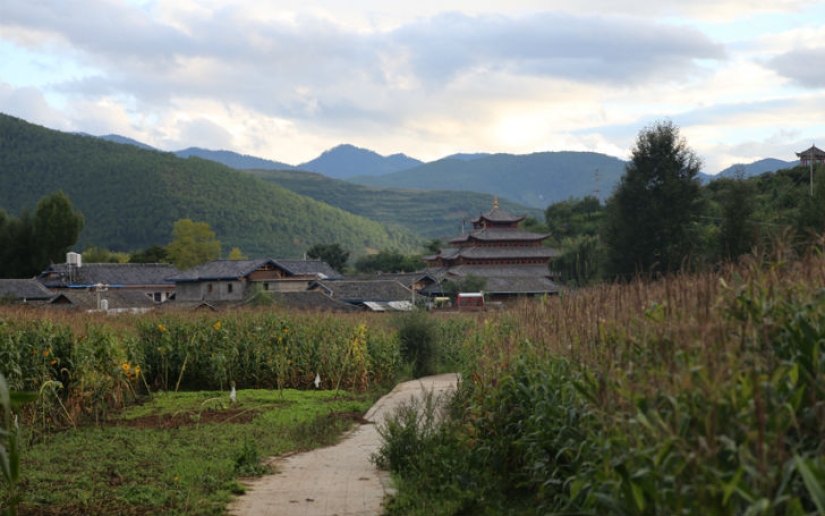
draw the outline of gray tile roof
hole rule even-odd
[[[552,258],[561,254],[557,249],[540,246],[524,246],[504,247],[482,246],[465,246],[467,247],[450,248],[444,249],[442,253],[443,259],[452,260],[461,257],[473,259],[505,259],[528,258]]]
[[[91,263],[78,266],[63,263],[52,265],[36,278],[45,286],[51,288],[59,288],[75,286],[91,286],[100,283],[114,287],[125,286],[137,286],[160,285],[168,284],[167,278],[180,272],[177,268],[169,264],[151,263],[147,264],[117,263]]]
[[[273,259],[264,259],[228,260],[216,260],[202,264],[169,277],[169,281],[178,282],[220,280],[228,280],[241,278],[250,274],[259,268],[269,263],[277,265]]]
[[[548,278],[544,277],[492,277],[487,280],[483,291],[492,295],[518,295],[541,294],[545,293],[554,294],[559,292],[560,287]]]
[[[260,259],[234,260],[215,260],[192,268],[170,277],[170,281],[181,282],[231,280],[245,277],[267,264],[271,264],[292,276],[321,275],[330,278],[338,278],[342,276],[325,262],[318,260],[276,260],[268,258]]]
[[[378,273],[375,278],[378,280],[393,280],[397,281],[407,288],[409,288],[414,284],[418,282],[422,282],[430,284],[435,282],[438,280],[430,275],[428,271],[420,271],[405,273]]]
[[[471,220],[471,222],[476,223],[480,222],[483,219],[496,222],[518,222],[526,218],[523,214],[522,216],[514,215],[504,210],[497,207],[495,207],[490,210]]]
[[[474,230],[460,236],[449,239],[449,243],[457,243],[466,242],[474,240],[485,241],[500,241],[504,242],[511,241],[530,241],[543,240],[549,237],[549,234],[542,234],[530,232],[518,229],[502,228],[483,228]]]
[[[138,290],[126,289],[112,289],[99,293],[91,289],[69,289],[62,292],[53,298],[50,304],[55,305],[63,304],[67,299],[71,307],[84,310],[94,310],[98,309],[98,299],[107,301],[109,310],[132,309],[143,309],[155,307],[156,303],[144,293]]]
[[[350,303],[355,303],[367,301],[392,301],[409,300],[411,296],[411,291],[396,280],[333,280],[315,282],[308,288],[313,289],[320,288],[333,298]]]
[[[295,292],[284,292],[274,294],[276,301],[289,308],[304,311],[333,312],[342,312],[344,313],[361,311],[358,307],[333,298],[318,290],[313,291]]]
[[[321,274],[328,278],[341,278],[342,276],[339,272],[335,270],[325,262],[321,260],[284,260],[280,259],[275,262],[294,275],[317,275]]]
[[[550,277],[550,272],[546,266],[538,265],[501,266],[462,265],[449,268],[447,276],[462,277],[470,276],[489,277]]]
[[[0,298],[9,297],[19,301],[49,300],[56,295],[38,281],[34,279],[0,279]]]

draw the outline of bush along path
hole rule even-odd
[[[455,373],[421,378],[399,384],[391,392],[380,399],[365,415],[361,425],[346,435],[338,445],[284,457],[273,457],[269,461],[277,473],[246,482],[247,492],[229,506],[230,514],[237,516],[299,516],[303,515],[322,516],[378,516],[383,513],[382,505],[386,496],[392,492],[389,482],[389,474],[378,469],[371,457],[378,452],[382,444],[379,428],[399,407],[409,404],[412,399],[420,399],[429,393],[436,397],[455,389],[458,377]]]

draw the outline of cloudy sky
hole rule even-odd
[[[589,150],[627,158],[640,130],[660,120],[671,119],[704,162],[706,173],[767,157],[790,160],[813,143],[825,149],[825,2],[801,0],[417,0],[413,1],[361,0],[1,0],[0,5],[0,111],[57,130],[128,136],[167,151],[193,146],[229,150],[293,164],[302,163],[339,144],[348,143],[387,155],[400,152],[427,162],[455,152],[504,152],[520,154],[542,151]]]

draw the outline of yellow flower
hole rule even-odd
[[[134,370],[135,374],[139,374],[141,369],[139,365],[136,365],[134,368]]]
[[[126,371],[128,371],[130,369],[130,365],[128,363],[124,363],[123,365],[122,363],[122,368]]]
[[[49,355],[49,351],[48,350],[44,350],[43,352],[43,356],[46,357]]]
[[[219,331],[221,328],[221,321],[217,321],[213,326],[213,327],[215,331]]]
[[[167,328],[162,324],[158,324],[158,329],[162,332],[166,332],[167,330]]]
[[[52,359],[50,363],[51,365],[55,365],[57,362],[57,360],[56,359]]]

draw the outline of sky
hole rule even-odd
[[[119,134],[170,152],[190,147],[233,151],[297,166],[344,142],[386,155],[400,153],[427,162],[458,152],[527,154],[548,151],[592,151],[628,159],[640,132],[662,121],[672,122],[711,175],[733,165],[770,157],[790,161],[814,143],[825,149],[825,3],[802,0],[481,0],[462,1],[305,0],[1,0],[0,5],[0,112],[54,129],[98,135]]]

